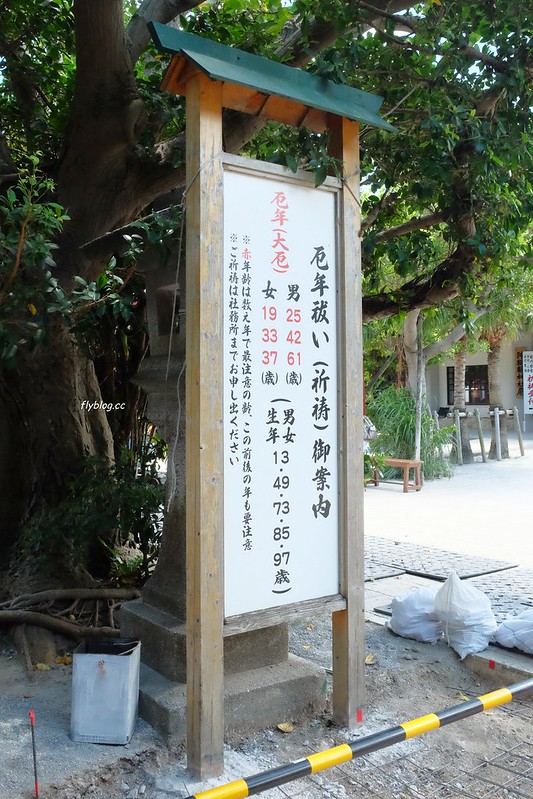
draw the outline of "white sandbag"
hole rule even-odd
[[[481,591],[467,581],[462,581],[454,570],[450,575],[438,592],[435,599],[435,611],[441,623],[445,638],[449,644],[459,655],[462,660],[466,655],[483,651],[488,645],[490,639],[497,627],[489,598]]]
[[[494,638],[497,643],[503,646],[511,648],[517,648],[528,654],[533,654],[533,609],[525,611],[517,616],[509,616],[500,624],[495,633]]]
[[[435,613],[435,604],[436,588],[426,587],[393,598],[391,605],[392,609],[392,616],[387,625],[393,632],[403,637],[434,644],[443,637],[442,627],[438,618]]]

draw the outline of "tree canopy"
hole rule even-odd
[[[3,182],[14,179],[28,156],[40,152],[42,170],[57,183],[57,199],[70,217],[61,238],[58,260],[64,285],[77,274],[94,280],[112,253],[102,247],[96,258],[85,255],[82,245],[129,222],[183,184],[183,104],[173,96],[165,96],[158,88],[167,61],[152,48],[146,24],[150,20],[171,22],[187,30],[294,65],[384,96],[383,112],[399,132],[395,134],[363,130],[365,313],[367,319],[420,305],[431,305],[456,293],[511,247],[530,218],[532,201],[531,99],[533,70],[531,9],[528,3],[457,2],[401,3],[331,2],[263,0],[231,0],[212,2],[146,0],[138,5],[117,0],[48,0],[14,0],[5,16],[0,45],[2,108],[1,146]],[[247,146],[253,155],[320,164],[324,137],[288,130],[234,113],[226,115],[225,148],[236,152]]]
[[[435,306],[461,295],[475,298],[483,278],[497,270],[530,268],[523,233],[530,224],[533,201],[533,147],[531,113],[533,86],[533,10],[530,3],[513,0],[434,0],[415,4],[394,0],[293,0],[126,0],[12,0],[2,12],[0,39],[0,348],[0,403],[6,407],[9,428],[18,431],[29,466],[20,478],[27,513],[44,496],[60,497],[71,465],[87,454],[111,456],[114,442],[127,436],[132,414],[113,419],[95,411],[89,422],[79,408],[79,399],[123,392],[147,347],[142,324],[143,286],[135,265],[144,237],[161,235],[148,229],[161,223],[160,210],[179,205],[184,182],[184,102],[159,90],[168,60],[154,49],[146,23],[157,21],[287,63],[383,96],[382,114],[398,129],[396,133],[362,129],[362,222],[365,320],[384,318],[405,310]],[[331,167],[325,137],[228,111],[223,122],[225,149],[316,170],[319,181]],[[129,226],[141,217],[145,220],[135,239]],[[9,459],[0,454],[0,469],[9,468]],[[38,416],[49,421],[45,432]]]

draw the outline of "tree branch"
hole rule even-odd
[[[364,8],[372,12],[372,14],[380,17],[394,21],[398,26],[400,28],[404,27],[416,33],[416,29],[411,19],[402,15],[398,15],[391,13],[387,10],[376,7],[367,3],[362,0],[358,0],[357,5],[359,7]]]
[[[504,62],[480,51],[476,48],[471,46],[462,46],[457,51],[458,54],[464,55],[473,60],[477,60],[492,68],[495,71],[502,74],[508,72],[508,65]]]
[[[16,164],[3,134],[0,131],[0,181],[7,182],[11,182],[12,179],[18,177],[18,168]]]
[[[114,91],[113,100],[119,100],[117,83],[121,84],[125,104],[130,101],[135,83],[132,71],[132,66],[126,43],[123,21],[122,0],[74,0],[76,62],[76,75],[74,101],[73,106],[78,110],[76,101],[83,102],[90,98],[94,104],[96,97],[100,105],[100,111],[105,110],[105,106],[111,99],[107,95],[110,90]]]
[[[147,116],[144,104],[139,96],[126,45],[121,0],[75,0],[74,9],[76,48],[76,75],[74,95],[69,114],[64,150],[57,174],[58,197],[71,219],[65,226],[60,246],[59,261],[67,289],[69,278],[76,274],[84,274],[88,266],[80,257],[79,247],[86,241],[95,238],[110,228],[130,220],[143,206],[135,201],[137,175],[134,149],[146,125]],[[90,269],[98,271],[104,264],[92,264]]]
[[[204,0],[144,0],[128,24],[126,31],[131,59],[134,64],[147,46],[151,38],[147,25],[149,21],[157,21],[165,24],[170,22],[180,15],[200,5]]]
[[[464,46],[458,48],[455,52],[468,58],[473,61],[479,61],[490,67],[500,74],[507,73],[509,68],[506,63],[486,54],[474,47],[470,46]],[[388,41],[395,45],[404,49],[436,56],[447,57],[452,51],[436,47],[432,48],[419,46],[414,42],[408,39],[401,39],[380,29],[380,34]],[[415,32],[414,27],[411,31]]]
[[[475,256],[475,249],[461,242],[454,252],[439,265],[431,277],[423,281],[415,279],[402,286],[398,291],[381,293],[364,297],[362,301],[363,313],[363,322],[389,317],[401,312],[432,307],[455,298],[460,295],[459,279],[473,267]]]
[[[35,106],[37,93],[36,88],[30,80],[27,72],[20,67],[20,59],[15,49],[7,42],[1,40],[0,52],[5,62],[7,76],[20,113],[26,133],[29,129]]]
[[[331,45],[339,38],[340,34],[336,20],[326,20],[315,18],[309,26],[305,43],[302,39],[299,28],[297,38],[296,33],[288,43],[285,51],[281,48],[280,53],[291,52],[292,56],[289,65],[298,67],[305,66],[322,50]],[[370,20],[362,20],[363,29],[367,30],[374,26],[380,16],[409,8],[414,3],[403,0],[376,0],[375,5],[367,7],[372,10],[375,16]],[[349,5],[355,12],[361,4],[358,0],[350,0]]]
[[[380,232],[376,235],[375,239],[377,243],[383,242],[409,233],[414,231],[431,227],[445,221],[446,216],[444,212],[438,212],[413,219],[407,222]]]
[[[374,223],[381,212],[383,210],[397,200],[398,196],[397,192],[390,193],[390,187],[376,205],[375,204],[361,223],[360,236],[362,236]]]
[[[499,73],[504,73],[508,71],[508,65],[504,62],[488,54],[484,53],[477,48],[469,45],[463,45],[456,52],[470,59],[479,61],[490,67]],[[358,7],[364,8],[381,17],[395,22],[399,29],[411,30],[414,34],[418,32],[414,19],[403,15],[392,14],[385,10],[382,10],[361,0],[358,0]],[[395,44],[407,44],[401,40],[394,39]]]
[[[439,341],[427,346],[424,350],[425,357],[429,360],[445,352],[460,340],[465,334],[466,325],[463,321],[455,327],[448,335]],[[473,322],[486,312],[487,308],[477,308],[471,303],[469,303],[469,309]]]
[[[10,273],[6,280],[5,284],[0,289],[0,306],[2,305],[17,274],[20,264],[23,250],[26,239],[26,230],[30,219],[29,215],[23,219],[21,224],[17,246],[14,263]]]

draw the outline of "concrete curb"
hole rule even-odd
[[[533,676],[533,657],[513,650],[505,650],[495,646],[489,646],[489,648],[478,654],[467,655],[464,661],[465,665],[472,671],[482,677],[493,679],[499,683],[503,682],[507,683],[527,679]]]

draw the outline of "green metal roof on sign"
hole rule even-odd
[[[242,88],[240,95],[228,91],[226,106],[251,113],[262,113],[266,116],[295,124],[302,124],[317,130],[324,127],[313,108],[326,114],[330,113],[393,132],[393,127],[377,115],[383,98],[345,85],[334,83],[326,79],[289,66],[224,45],[156,22],[149,24],[155,42],[159,49],[182,56],[190,63],[214,80]],[[165,88],[180,93],[184,93],[184,83],[180,82],[179,73],[175,73],[173,78],[166,81]],[[292,105],[285,104],[284,110],[274,98],[283,98]],[[297,121],[289,110],[302,109]],[[264,109],[269,97],[275,100],[268,109]]]

